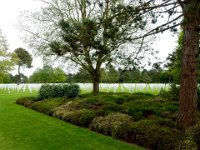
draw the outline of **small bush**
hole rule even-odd
[[[68,88],[68,91],[64,93],[66,97],[67,96],[69,98],[74,98],[78,96],[80,92],[80,88],[79,85],[75,84],[70,84]]]
[[[157,124],[161,126],[169,127],[172,128],[176,128],[176,122],[171,120],[171,119],[159,117],[154,117],[150,118],[152,120]]]
[[[46,85],[42,85],[39,90],[38,95],[38,100],[44,100],[42,99],[50,98],[54,97],[55,94],[54,93],[53,85],[45,84]]]
[[[105,103],[105,104],[101,106],[98,110],[96,110],[98,116],[105,116],[111,113],[122,112],[123,108],[123,107],[117,104],[113,103]]]
[[[159,96],[160,96],[166,99],[174,101],[178,101],[178,99],[180,87],[176,86],[177,85],[173,83],[172,85],[171,83],[171,89],[169,91],[165,91],[161,90],[159,94]],[[198,109],[200,109],[200,86],[198,86],[197,91],[197,97],[198,99],[197,98],[198,104]]]
[[[198,150],[197,146],[195,142],[191,140],[183,140],[185,141],[180,142],[178,146],[177,145],[176,150]]]
[[[178,144],[181,139],[182,141],[183,134],[179,131],[175,129],[168,128],[157,125],[154,121],[148,120],[141,120],[137,122],[133,122],[133,118],[125,114],[117,113],[112,113],[105,117],[97,117],[93,120],[91,125],[90,126],[91,129],[102,133],[107,135],[111,135],[116,138],[125,140],[129,142],[135,143],[142,146],[149,148],[153,150],[170,150],[175,149],[175,148]]]
[[[52,85],[53,91],[52,96],[53,94],[53,98],[56,97],[63,97],[64,94],[63,85]]]
[[[36,103],[36,98],[34,97],[22,97],[24,98],[20,98],[15,102],[18,104],[22,105],[26,107],[30,107],[35,101]]]
[[[44,113],[48,115],[52,115],[53,113],[53,109],[63,104],[64,102],[63,98],[61,101],[61,98],[53,98],[55,99],[50,99],[46,100],[38,101],[32,104],[30,108],[37,111]]]
[[[54,109],[54,113],[53,116],[58,118],[62,118],[61,119],[71,123],[79,126],[88,127],[91,122],[95,116],[95,112],[92,110],[85,109],[71,110],[59,108],[55,108],[57,109]]]
[[[42,100],[48,98],[62,97],[64,96],[69,98],[73,98],[77,97],[80,92],[80,88],[77,84],[73,84],[67,85],[69,84],[61,85],[53,85],[45,84],[44,86],[43,84],[39,90],[38,100]]]
[[[184,134],[179,131],[175,129],[168,128],[159,126],[154,123],[153,121],[147,120],[141,120],[137,122],[136,122],[131,126],[129,140],[138,144],[149,148],[155,150],[170,150],[175,149],[175,148],[179,142],[180,141],[182,140],[183,135]]]
[[[108,116],[104,117],[96,117],[92,122],[90,126],[91,129],[96,131],[108,135],[112,135],[113,137],[120,138],[125,138],[127,132],[125,131],[129,129],[128,126],[133,123],[133,118],[125,114],[119,113],[110,113]]]
[[[200,149],[200,122],[197,123],[197,124],[189,128],[186,132],[186,136],[197,144],[198,149]]]
[[[123,108],[124,108],[123,112],[131,116],[137,121],[139,121],[139,120],[151,117],[153,115],[155,115],[159,117],[163,115],[162,113],[164,112],[168,112],[173,114],[178,111],[178,102],[174,102],[166,100],[153,99],[149,99],[147,100],[137,100],[126,103],[123,104]]]
[[[169,91],[161,90],[159,94],[159,96],[163,97],[164,98],[169,100],[178,101],[179,90],[179,86],[178,88],[177,85],[173,83],[173,84],[170,85],[171,87]]]
[[[132,101],[137,100],[145,100],[154,98],[155,96],[151,94],[145,93],[135,93],[131,94],[125,93],[119,93],[119,94],[115,96],[113,94],[113,101],[118,104],[123,104],[123,103]]]

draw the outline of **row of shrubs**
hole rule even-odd
[[[37,101],[33,98],[22,98],[17,100],[17,103],[38,111],[61,119],[79,126],[87,127],[94,131],[99,132],[103,134],[111,136],[115,138],[124,140],[131,143],[135,143],[142,146],[155,150],[171,150],[175,149],[188,150],[200,148],[200,123],[199,123],[185,132],[187,133],[185,134],[174,128],[170,128],[159,124],[160,120],[158,119],[142,119],[138,121],[135,121],[134,118],[126,114],[119,112],[112,112],[107,114],[103,116],[99,116],[98,111],[91,109],[84,108],[79,105],[79,102],[75,102],[70,101],[66,102],[66,99],[55,98],[41,101]]]
[[[80,96],[75,100],[70,99],[65,97],[61,98],[49,98],[44,100],[38,101],[33,98],[22,98],[16,101],[20,104],[40,112],[56,117],[79,126],[90,128],[90,129],[104,134],[113,136],[115,138],[125,140],[128,142],[136,143],[142,146],[153,149],[174,149],[175,146],[177,146],[179,140],[183,137],[181,132],[173,128],[175,127],[175,123],[172,120],[173,116],[177,109],[177,102],[173,102],[166,101],[155,97],[151,95],[143,95],[139,93],[135,94],[130,94],[122,93],[118,94],[112,93],[100,93],[99,95],[85,94]]]
[[[78,96],[80,92],[80,88],[79,85],[75,84],[62,84],[64,85],[60,84],[56,85],[44,84],[46,85],[42,85],[38,92],[39,94],[37,99],[40,100],[46,99],[47,98],[64,97],[70,98],[74,98]]]

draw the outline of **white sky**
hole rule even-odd
[[[23,47],[27,49],[27,45],[20,40],[20,33],[19,29],[16,28],[18,18],[20,14],[20,11],[27,10],[38,10],[42,4],[36,0],[0,0],[0,28],[6,37],[7,37],[9,46],[9,50],[14,51],[14,49],[18,48],[19,47]],[[159,52],[158,57],[162,60],[160,61],[164,61],[168,55],[170,53],[175,49],[177,38],[177,36],[173,37],[170,32],[166,32],[162,34],[160,34],[157,38],[161,40],[157,40],[153,45],[154,49],[159,50]],[[42,62],[41,60],[37,58],[33,58],[33,66],[35,66],[31,69],[27,69],[21,70],[21,72],[28,76],[32,74],[32,73],[37,67],[41,67],[42,66]],[[16,70],[11,73],[16,74]]]

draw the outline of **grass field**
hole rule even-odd
[[[4,93],[2,90],[0,93],[0,149],[3,150],[119,150],[141,150],[142,148],[137,147],[131,144],[112,139],[111,137],[107,137],[103,135],[92,132],[89,130],[72,125],[52,117],[47,116],[24,107],[16,104],[15,102],[17,98],[27,96],[31,96],[31,94],[26,92]]]

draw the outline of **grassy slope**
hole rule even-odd
[[[11,94],[2,96],[0,92],[0,149],[3,150],[40,150],[38,149],[45,150],[79,150],[118,150],[116,149],[123,150],[134,150],[132,149],[138,150],[142,149],[126,143],[92,132],[86,129],[80,128],[64,122],[55,118],[50,117],[39,113],[21,106],[14,103],[17,98],[27,95]]]

